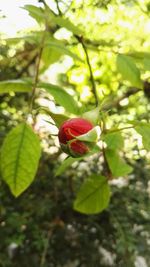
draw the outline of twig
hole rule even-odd
[[[83,38],[82,36],[75,35],[75,36],[77,39],[81,44],[83,49],[86,56],[87,63],[89,70],[90,74],[90,78],[92,86],[92,91],[94,95],[96,104],[97,107],[98,103],[98,99],[97,95],[95,82],[93,74],[91,65],[89,57],[87,50],[87,49],[84,43]]]
[[[108,180],[112,180],[113,178],[111,170],[110,170],[108,162],[106,157],[105,150],[104,146],[102,147],[102,151],[104,162],[104,174],[107,178]]]
[[[29,102],[29,112],[32,113],[32,111],[35,95],[36,89],[38,81],[39,73],[40,63],[43,50],[44,46],[45,36],[45,31],[43,37],[41,41],[41,45],[37,59],[37,63],[35,73],[35,77],[33,85],[32,90],[31,98]]]
[[[59,6],[58,0],[55,0],[55,1],[59,15],[62,15],[62,13]]]
[[[53,228],[52,228],[48,231],[47,238],[45,244],[45,245],[41,258],[40,267],[43,267],[45,263],[48,249],[49,245],[49,243],[51,236],[53,232]]]

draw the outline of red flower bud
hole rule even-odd
[[[92,123],[84,119],[80,118],[74,118],[64,122],[61,126],[59,130],[58,137],[63,151],[70,155],[74,157],[79,157],[89,152],[91,145],[90,143],[90,145],[86,142],[80,141],[75,139],[77,135],[78,136],[85,134],[90,131],[93,127]]]

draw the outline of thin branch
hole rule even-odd
[[[96,90],[96,86],[93,74],[91,65],[89,57],[87,50],[87,49],[84,43],[83,38],[82,36],[75,35],[75,36],[79,42],[80,43],[81,43],[83,49],[85,54],[87,63],[89,70],[90,74],[90,78],[92,86],[92,91],[95,98],[96,106],[98,105],[98,99]]]
[[[59,15],[62,15],[62,13],[59,6],[59,2],[60,1],[56,0],[55,1]]]
[[[41,45],[37,59],[37,62],[35,72],[35,77],[33,85],[32,90],[31,98],[29,104],[29,112],[33,113],[32,112],[32,111],[35,95],[36,89],[38,81],[39,74],[40,64],[42,54],[44,46],[45,37],[45,33],[44,31],[43,37],[41,41]]]
[[[104,146],[102,147],[102,151],[104,162],[104,172],[105,178],[106,176],[108,180],[112,180],[113,178],[113,176],[108,163],[106,156],[106,154]]]
[[[45,264],[47,253],[49,246],[49,242],[53,232],[52,226],[51,228],[48,232],[47,237],[44,248],[41,258],[40,267],[43,267]]]

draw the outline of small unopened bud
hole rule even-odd
[[[99,134],[97,127],[94,127],[91,122],[82,118],[74,118],[64,122],[61,126],[59,130],[58,136],[60,144],[62,148],[62,150],[68,154],[73,157],[80,157],[88,153],[92,149],[96,142]]]

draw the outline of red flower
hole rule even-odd
[[[78,136],[85,134],[90,131],[93,127],[92,123],[84,119],[80,118],[74,118],[64,122],[61,126],[59,130],[58,137],[63,151],[70,155],[74,157],[79,157],[89,152],[90,148],[90,147],[87,143],[87,142],[80,141],[75,139],[77,135]]]

